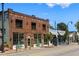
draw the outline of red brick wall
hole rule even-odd
[[[12,10],[8,10],[9,14],[9,24],[10,28],[9,26],[10,36],[11,40],[12,40],[13,36],[13,32],[22,32],[26,34],[27,35],[31,35],[33,38],[34,35],[33,34],[37,32],[41,33],[42,34],[42,38],[43,38],[43,34],[47,34],[45,33],[49,31],[48,25],[49,27],[49,22],[47,21],[40,20],[36,19],[32,20],[33,18],[34,17],[26,16],[21,14],[15,13],[12,12]],[[17,29],[15,25],[15,20],[18,19],[23,20],[23,28],[21,29]],[[36,30],[31,30],[31,22],[36,22]],[[42,24],[46,24],[46,31],[43,31],[42,28]],[[11,41],[11,42],[12,42],[12,41]]]

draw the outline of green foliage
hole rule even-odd
[[[57,24],[57,29],[61,30],[68,31],[67,25],[64,23],[62,22]]]
[[[76,28],[79,33],[79,20],[75,25]]]
[[[66,32],[65,33],[63,37],[64,41],[66,40],[68,33],[69,32],[68,29],[67,25],[64,23],[62,22],[57,24],[57,28],[58,30],[62,30]]]
[[[49,42],[53,37],[52,33],[51,32],[49,32],[47,33],[46,34],[45,38],[47,41],[49,47]]]
[[[68,31],[66,31],[63,37],[63,40],[66,41],[68,35]]]
[[[46,38],[47,40],[51,40],[53,36],[51,32],[47,32],[49,33],[46,33]]]

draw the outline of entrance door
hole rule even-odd
[[[30,46],[30,42],[31,43],[29,38],[28,41],[28,46]]]
[[[27,41],[27,46],[30,50],[32,46],[31,38],[28,38]]]

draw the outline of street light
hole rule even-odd
[[[68,29],[68,25],[71,23],[72,25],[72,21],[69,21],[67,25],[67,27]],[[69,35],[69,31],[67,37],[68,41],[68,45],[70,41],[68,37]]]
[[[1,49],[2,47],[2,54],[4,51],[4,3],[0,4],[2,5],[2,44]]]

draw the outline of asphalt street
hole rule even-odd
[[[53,54],[53,52],[48,54],[47,56],[79,56],[79,48],[76,49],[67,51],[66,53],[64,50],[64,52]]]

